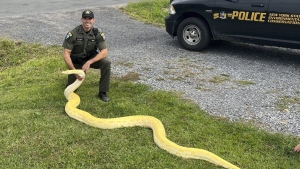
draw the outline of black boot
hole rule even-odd
[[[109,98],[106,93],[107,92],[100,92],[99,91],[98,96],[100,99],[101,100],[105,102],[109,102],[110,99]]]

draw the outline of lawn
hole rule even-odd
[[[45,46],[38,44],[28,44],[21,42],[16,42],[6,39],[0,39],[0,97],[0,168],[29,169],[52,168],[126,168],[149,168],[158,169],[167,168],[171,169],[178,168],[193,169],[197,168],[210,169],[222,168],[203,160],[184,159],[171,154],[161,149],[154,143],[151,129],[136,127],[108,130],[91,127],[69,117],[64,111],[64,107],[67,101],[63,94],[67,75],[60,73],[67,68],[62,58],[62,49],[58,46]],[[99,118],[110,118],[137,115],[146,115],[153,116],[161,120],[165,127],[168,139],[182,146],[198,148],[210,151],[237,166],[244,169],[278,169],[297,168],[300,164],[300,155],[293,152],[293,147],[300,141],[297,137],[276,133],[270,133],[260,130],[250,124],[231,122],[226,119],[210,116],[191,101],[182,99],[180,94],[158,90],[154,90],[150,87],[139,83],[136,79],[112,77],[109,95],[112,102],[105,103],[97,99],[98,71],[90,71],[77,93],[82,98],[79,108],[86,111]],[[130,3],[128,9],[134,7],[135,11],[140,11],[140,8],[147,6],[147,11],[161,11],[165,16],[166,1],[148,0],[136,4]],[[125,7],[121,11],[127,11]],[[149,18],[148,23],[153,22]],[[151,10],[151,6],[156,8]]]

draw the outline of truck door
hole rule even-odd
[[[269,25],[272,36],[268,37],[272,40],[286,43],[292,43],[300,45],[300,30],[299,32],[300,24],[300,1],[298,0],[273,0],[271,1],[270,2],[269,10],[268,25]]]
[[[267,13],[270,0],[215,0],[215,7],[213,11],[212,11],[214,19],[214,23],[215,27],[213,28],[215,33],[218,38],[222,37],[222,34],[232,38],[245,38],[256,39],[258,36],[261,39],[267,38],[268,31],[267,28]]]

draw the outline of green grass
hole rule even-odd
[[[169,11],[169,4],[170,0],[141,0],[140,2],[136,3],[129,3],[125,8],[121,8],[122,11],[129,15],[133,18],[137,19],[146,23],[154,24],[154,25],[162,27],[164,26],[164,18],[168,15]]]
[[[109,130],[104,130],[88,126],[67,116],[64,110],[65,100],[63,92],[67,76],[61,73],[66,67],[62,57],[62,48],[57,46],[44,46],[36,44],[28,44],[0,39],[0,60],[1,64],[0,85],[0,168],[28,169],[53,168],[114,168],[143,168],[168,169],[181,168],[192,169],[196,168],[209,169],[221,168],[203,160],[183,159],[173,155],[157,147],[153,141],[152,130],[138,127]],[[130,73],[123,78],[112,78],[110,96],[111,102],[105,103],[97,99],[98,71],[90,71],[77,93],[82,98],[79,108],[89,112],[96,117],[107,118],[135,115],[148,115],[156,117],[161,120],[166,129],[167,137],[179,145],[205,149],[244,169],[276,169],[297,168],[300,164],[300,156],[292,151],[294,146],[299,142],[299,138],[282,134],[272,134],[258,129],[249,124],[230,122],[225,119],[210,116],[191,101],[181,99],[178,94],[164,91],[154,90],[147,86],[131,82],[137,79],[138,74]]]

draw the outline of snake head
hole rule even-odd
[[[79,75],[79,76],[84,78],[85,76],[85,74],[83,70],[77,69],[75,70],[68,70],[61,72],[64,74],[75,74]]]

